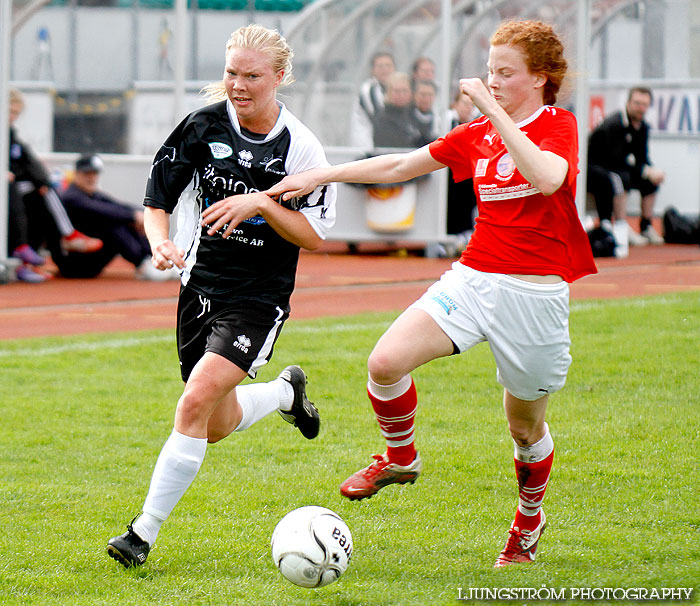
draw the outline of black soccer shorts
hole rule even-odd
[[[180,292],[177,315],[177,343],[183,381],[187,381],[194,367],[206,351],[221,355],[248,373],[251,378],[255,378],[257,371],[271,359],[274,345],[289,314],[289,308],[283,309],[273,304],[258,301],[242,300],[231,302],[223,302],[207,298],[184,285]]]

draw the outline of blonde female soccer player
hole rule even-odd
[[[239,386],[246,376],[253,377],[271,357],[274,344],[289,313],[289,301],[294,285],[300,248],[315,249],[320,245],[335,219],[335,186],[325,186],[296,199],[278,202],[262,192],[289,174],[328,164],[317,138],[276,99],[276,88],[291,82],[292,50],[278,32],[254,24],[234,31],[226,45],[224,79],[207,88],[215,103],[189,114],[167,139],[154,159],[145,197],[145,224],[155,267],[164,270],[175,265],[183,275],[178,307],[178,351],[185,388],[177,404],[173,430],[158,458],[141,515],[127,527],[127,533],[109,540],[108,554],[127,567],[144,563],[163,523],[196,476],[209,444],[243,430],[276,409],[309,440],[319,432],[319,413],[305,395],[306,376],[299,366],[289,366],[272,382]],[[169,239],[169,217],[180,199],[178,245]]]

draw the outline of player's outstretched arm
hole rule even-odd
[[[274,198],[281,196],[285,200],[309,193],[319,185],[335,182],[356,183],[401,183],[444,167],[431,156],[427,146],[410,152],[387,154],[328,167],[318,168],[286,177],[264,193]]]

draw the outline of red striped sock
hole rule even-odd
[[[387,454],[390,462],[404,466],[409,465],[414,461],[416,454],[414,443],[414,422],[417,406],[417,394],[412,378],[410,385],[404,393],[390,400],[382,400],[375,396],[368,390],[368,394],[377,418],[382,433],[387,443]]]
[[[521,529],[532,530],[537,527],[540,521],[540,511],[550,475],[554,457],[553,449],[547,457],[538,462],[528,463],[514,459],[519,488],[519,504],[513,525]]]

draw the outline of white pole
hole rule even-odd
[[[577,181],[577,198],[576,203],[579,216],[583,217],[585,213],[587,193],[586,189],[587,171],[587,149],[589,106],[589,46],[591,34],[591,0],[579,0],[577,15],[577,70],[578,74],[575,97],[575,112],[577,117],[579,145],[579,173]]]
[[[437,98],[437,105],[439,114],[439,124],[443,134],[448,130],[450,125],[446,123],[446,115],[450,104],[451,76],[451,50],[452,0],[441,0],[441,37],[440,54],[442,67],[440,71],[439,88]],[[439,199],[444,202],[438,206],[438,232],[441,237],[447,234],[447,208],[448,176],[447,171],[440,171],[445,174],[439,175]]]
[[[11,13],[11,0],[0,0],[0,261],[7,259],[8,229],[8,181],[9,153],[9,81],[11,26],[12,22]]]
[[[184,100],[185,94],[186,49],[187,47],[185,34],[187,17],[187,0],[176,0],[175,5],[175,20],[174,43],[175,48],[174,73],[174,109],[172,126],[175,126],[183,119],[185,111],[185,104]]]

